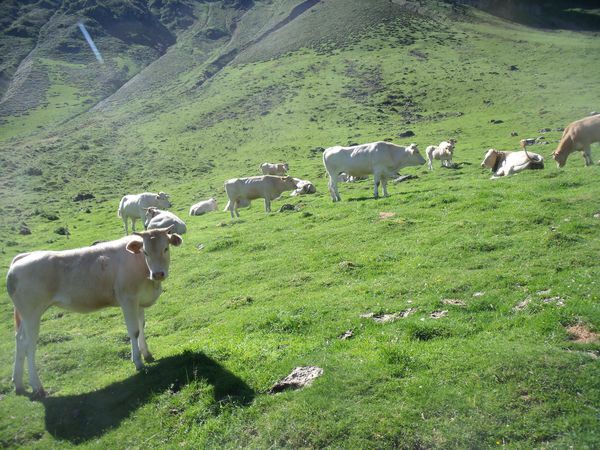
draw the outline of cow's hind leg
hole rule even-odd
[[[35,364],[35,356],[40,327],[41,315],[39,314],[35,314],[26,319],[22,316],[20,330],[22,329],[24,334],[24,346],[26,350],[28,365],[29,378],[30,384],[33,390],[33,396],[36,398],[42,398],[46,396],[46,393],[39,378]]]
[[[271,202],[269,198],[265,197],[264,201],[265,205],[265,211],[266,213],[271,212]]]
[[[15,352],[15,359],[12,378],[17,395],[21,395],[25,393],[25,387],[23,381],[24,362],[27,352],[26,344],[27,345],[25,330],[25,328],[22,321],[18,326],[15,336],[16,349]]]
[[[139,307],[138,318],[139,335],[138,340],[138,345],[141,353],[143,357],[146,362],[154,362],[154,357],[149,351],[145,336],[145,312],[143,307]]]
[[[337,183],[337,176],[333,176],[332,173],[329,173],[329,178],[328,187],[330,194],[331,197],[334,202],[342,200],[340,199]]]
[[[377,199],[379,198],[379,193],[378,193],[380,182],[380,175],[378,174],[374,174],[374,198]]]
[[[124,215],[122,219],[123,221],[126,234],[127,235],[129,234],[128,229],[128,217]]]
[[[387,186],[387,178],[383,177],[381,180],[381,184],[384,198],[385,197],[388,197]]]

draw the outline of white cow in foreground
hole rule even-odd
[[[428,166],[430,170],[433,170],[433,160],[440,160],[442,165],[446,167],[451,167],[453,154],[456,142],[457,141],[453,139],[449,139],[448,141],[443,141],[437,146],[432,145],[427,147],[425,152],[428,159]]]
[[[307,180],[297,179],[299,178],[294,178],[297,188],[289,195],[294,196],[308,194],[312,194],[316,193],[316,189],[315,185],[311,182]]]
[[[329,191],[334,202],[341,200],[337,185],[337,178],[340,173],[344,172],[350,176],[358,177],[373,174],[374,178],[374,197],[378,198],[378,187],[381,182],[384,197],[387,196],[387,181],[397,176],[399,170],[404,167],[421,165],[425,163],[425,159],[420,154],[417,145],[413,144],[405,148],[388,142],[381,141],[372,143],[347,147],[336,146],[326,149],[323,154],[323,162],[329,176]]]
[[[285,176],[289,168],[288,163],[277,163],[273,164],[269,163],[264,163],[259,166],[263,175],[268,175]]]
[[[162,208],[163,209],[170,208],[172,205],[167,194],[163,192],[157,193],[146,193],[125,195],[120,202],[118,210],[118,215],[123,221],[125,228],[126,235],[129,234],[128,229],[128,218],[131,218],[132,224],[132,231],[135,231],[135,223],[138,218],[145,222],[145,209],[152,207]]]
[[[492,179],[504,176],[508,176],[527,169],[535,170],[544,168],[544,160],[542,156],[536,153],[525,151],[500,151],[493,149],[488,149],[481,164],[482,168],[488,167],[493,171]]]
[[[236,214],[239,217],[238,207],[242,206],[249,205],[251,200],[263,198],[265,203],[265,212],[271,212],[270,204],[272,200],[279,198],[283,192],[296,189],[296,181],[291,176],[281,177],[268,175],[243,178],[233,178],[225,182],[225,188],[229,201],[226,208],[230,211],[232,219]]]
[[[155,229],[172,227],[173,231],[178,234],[185,234],[187,230],[185,223],[176,215],[168,211],[164,211],[154,207],[146,208],[145,215],[145,225],[146,229]]]
[[[189,215],[192,216],[196,215],[196,216],[204,214],[208,212],[217,210],[217,203],[215,198],[210,198],[210,199],[198,202],[190,207]]]
[[[100,243],[95,246],[63,251],[38,251],[16,255],[8,271],[6,283],[8,293],[13,302],[16,331],[16,352],[13,377],[17,394],[23,394],[25,390],[23,379],[24,360],[27,355],[30,383],[35,397],[46,396],[35,366],[35,353],[42,314],[52,305],[77,312],[86,313],[110,306],[120,306],[123,312],[132,349],[132,360],[139,371],[144,367],[141,356],[148,362],[154,361],[144,337],[144,309],[154,304],[161,293],[161,282],[168,277],[170,258],[169,245],[178,246],[182,243],[181,237],[171,233],[172,229],[156,229],[125,237],[119,240]]]

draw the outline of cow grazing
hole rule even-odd
[[[387,142],[381,141],[372,143],[347,147],[336,146],[326,149],[323,154],[323,162],[329,176],[328,186],[333,202],[341,200],[337,185],[337,178],[340,173],[344,172],[350,176],[358,177],[373,174],[374,178],[374,197],[378,199],[378,189],[381,182],[384,197],[387,196],[387,181],[396,177],[400,169],[407,166],[416,166],[424,164],[425,160],[420,154],[417,146],[413,144],[406,148]]]
[[[484,159],[481,164],[482,168],[488,167],[493,171],[492,179],[504,176],[508,176],[526,169],[544,169],[544,160],[542,156],[536,153],[525,151],[500,151],[493,149],[489,149],[486,153]]]
[[[145,225],[146,229],[157,229],[171,227],[176,234],[185,234],[187,230],[185,223],[176,215],[168,211],[164,211],[154,207],[146,208],[145,215]]]
[[[196,216],[205,214],[206,212],[215,211],[217,210],[217,203],[215,198],[210,198],[210,199],[199,202],[195,204],[190,207],[189,215],[192,216],[196,215]]]
[[[229,201],[227,206],[233,219],[235,214],[239,218],[239,213],[236,209],[241,205],[248,204],[252,200],[260,198],[264,199],[266,213],[271,211],[270,205],[272,200],[279,198],[283,192],[296,189],[296,181],[291,176],[281,177],[268,175],[243,178],[234,178],[226,181],[224,185]]]
[[[168,194],[161,192],[157,193],[147,193],[126,195],[121,199],[118,210],[118,217],[122,218],[124,224],[126,235],[129,234],[128,229],[128,218],[131,218],[132,224],[132,231],[135,231],[135,223],[138,218],[145,222],[145,209],[151,207],[155,207],[164,209],[172,207]]]
[[[259,166],[263,175],[268,175],[285,176],[289,168],[288,163],[277,163],[273,164],[269,163],[264,163]]]
[[[430,170],[433,170],[433,160],[440,160],[442,165],[446,167],[451,167],[453,154],[455,148],[456,140],[452,139],[447,140],[449,141],[443,141],[437,146],[432,145],[427,147],[425,152],[428,159],[428,166]]]
[[[297,187],[295,191],[294,191],[289,195],[294,196],[308,194],[312,194],[316,193],[316,189],[315,185],[311,182],[307,180],[303,180],[296,178],[294,178]]]
[[[16,331],[16,353],[13,374],[13,380],[18,395],[25,392],[23,381],[24,360],[27,355],[30,383],[35,397],[44,397],[45,393],[35,367],[35,354],[42,313],[52,305],[76,312],[86,313],[110,306],[118,306],[122,309],[131,343],[132,360],[139,371],[143,368],[142,356],[148,363],[153,360],[145,339],[144,330],[144,309],[154,304],[161,293],[161,284],[168,276],[170,259],[168,250],[170,245],[179,246],[183,240],[169,228],[146,231],[114,241],[100,243],[95,246],[63,251],[38,251],[16,255],[9,268],[6,283],[8,293],[13,302]]]
[[[582,151],[586,167],[593,164],[590,145],[596,142],[600,142],[600,113],[571,123],[564,129],[562,137],[558,145],[557,149],[553,152],[552,156],[559,168],[564,166],[569,155],[575,151]]]

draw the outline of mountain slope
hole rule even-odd
[[[32,120],[30,133],[13,127],[23,118],[9,117],[1,139],[0,265],[5,271],[15,254],[36,249],[66,249],[121,236],[124,228],[115,211],[123,193],[164,190],[172,195],[173,211],[188,222],[183,245],[173,251],[170,274],[158,303],[146,312],[148,341],[157,359],[145,372],[134,374],[122,314],[116,309],[83,315],[51,309],[44,314],[37,356],[40,374],[52,396],[41,403],[13,394],[10,378],[14,337],[12,307],[6,294],[0,304],[0,400],[8,414],[0,416],[0,441],[3,446],[52,447],[335,448],[567,448],[598,448],[597,411],[599,405],[598,280],[598,166],[584,167],[580,155],[572,155],[564,171],[555,169],[550,156],[565,124],[598,109],[600,45],[594,33],[536,30],[468,8],[426,2],[326,0],[317,3],[285,0],[245,2],[193,2],[192,13],[156,12],[170,2],[151,2],[147,8],[177,41],[145,65],[101,102],[56,125],[56,111],[48,108],[43,130]],[[323,147],[388,139],[400,144],[417,143],[421,149],[452,136],[458,139],[454,169],[415,167],[402,170],[419,178],[390,186],[391,197],[374,200],[372,180],[339,186],[343,202],[331,203],[321,157]],[[299,210],[266,214],[258,201],[233,221],[223,211],[188,218],[188,205],[213,195],[225,206],[224,179],[257,174],[260,162],[288,161],[292,175],[315,182],[317,194],[296,198],[286,193],[272,208],[289,202]],[[529,148],[545,157],[546,168],[495,181],[479,164],[487,148],[516,149],[520,138],[542,136],[541,143]],[[322,366],[324,375],[304,390],[269,394],[271,386],[297,366]],[[65,96],[55,74],[48,73],[49,90]],[[400,313],[407,317],[380,324],[370,317]],[[350,329],[353,337],[339,340]]]

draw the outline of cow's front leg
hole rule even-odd
[[[271,212],[271,200],[267,197],[265,197],[264,200],[265,208],[265,212],[267,213]]]
[[[587,145],[583,147],[583,155],[586,167],[587,166],[593,165],[593,162],[591,154],[591,146],[589,145]]]
[[[129,337],[130,337],[132,354],[131,358],[136,367],[137,370],[142,370],[144,367],[141,357],[140,350],[138,344],[138,339],[140,335],[139,318],[139,308],[137,300],[131,297],[127,297],[118,301],[121,305]]]
[[[139,332],[138,345],[141,353],[143,357],[146,362],[153,362],[154,358],[150,352],[148,348],[145,336],[145,312],[144,308],[140,306],[138,313],[138,322]]]

